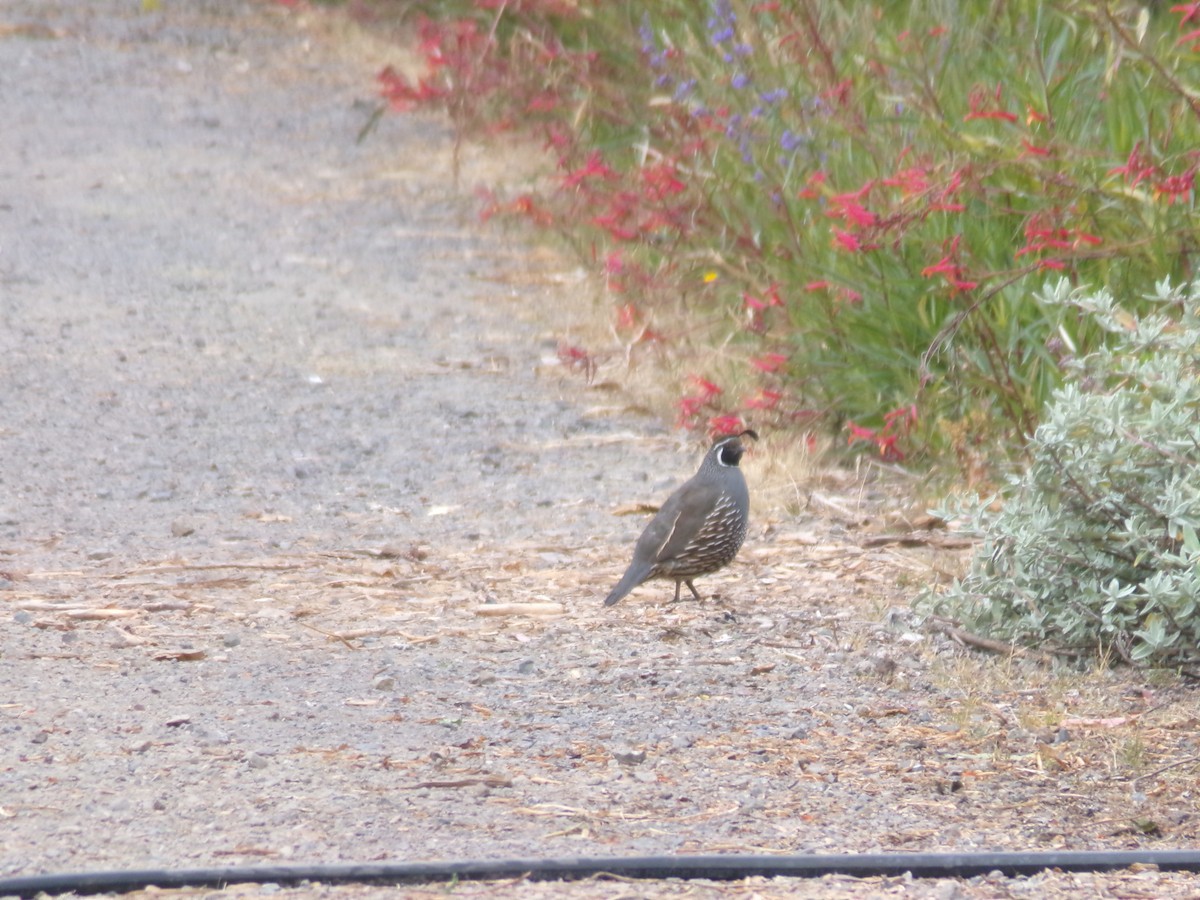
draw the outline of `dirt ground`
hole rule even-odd
[[[671,854],[1183,848],[1197,844],[1197,704],[1185,684],[1118,671],[1071,675],[1026,660],[982,658],[922,629],[907,608],[916,591],[956,562],[939,536],[890,540],[907,529],[881,485],[849,473],[781,473],[771,441],[747,463],[755,520],[740,561],[699,583],[709,602],[671,605],[669,584],[643,586],[612,610],[600,601],[621,572],[643,519],[618,513],[660,499],[693,471],[702,450],[627,403],[553,366],[556,319],[593,316],[587,289],[569,268],[473,224],[469,186],[453,182],[450,132],[436,117],[388,115],[366,142],[354,140],[374,108],[373,73],[405,51],[326,12],[239,0],[166,0],[155,10],[131,0],[9,0],[0,10],[0,592],[0,878],[48,872],[399,860]],[[1195,896],[1190,877],[1142,871],[1011,879],[694,883],[458,884],[456,895],[497,897]],[[241,886],[222,895],[383,896],[382,888]],[[474,147],[464,164],[503,172],[503,156]],[[441,895],[436,885],[388,894]]]

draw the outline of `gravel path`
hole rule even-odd
[[[0,13],[0,555],[0,876],[109,868],[662,853],[1186,847],[1197,838],[1189,767],[1131,786],[1130,775],[1186,753],[1192,698],[1172,685],[1153,691],[1112,672],[1068,683],[1015,663],[968,684],[980,667],[894,615],[930,569],[886,543],[859,540],[862,495],[832,503],[829,518],[798,517],[763,503],[741,562],[700,584],[716,601],[668,605],[670,586],[645,586],[607,612],[599,602],[621,571],[642,520],[612,515],[625,504],[659,499],[694,469],[699,455],[650,419],[607,413],[579,381],[536,374],[552,349],[536,311],[563,305],[562,288],[496,237],[470,228],[450,176],[450,135],[434,118],[387,116],[369,141],[354,142],[371,109],[372,73],[399,54],[326,15],[237,0],[189,0],[144,13],[128,0],[9,0]],[[698,895],[995,897],[996,882],[691,885]],[[1144,722],[1145,768],[1134,770],[1128,733],[1039,731],[1038,724],[1114,711]],[[1172,878],[1138,872],[1100,881],[1120,890],[1176,891]],[[1002,886],[1015,897],[1085,889],[1050,877]],[[488,896],[540,896],[549,886],[488,886]],[[614,896],[611,883],[575,885],[571,896]],[[370,890],[314,887],[297,894],[360,896]],[[669,886],[637,886],[631,897],[678,893]]]

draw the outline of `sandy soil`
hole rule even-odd
[[[615,514],[661,498],[694,470],[701,449],[547,363],[556,342],[546,311],[588,307],[572,274],[471,224],[469,195],[451,179],[451,136],[436,117],[387,116],[367,142],[354,141],[374,106],[372,74],[405,54],[328,14],[237,0],[190,0],[143,12],[133,0],[8,0],[0,15],[0,485],[0,877],[79,870],[584,855],[1189,847],[1197,841],[1195,703],[1184,686],[1118,672],[1057,676],[1030,662],[982,660],[917,628],[907,602],[949,557],[919,535],[914,550],[878,537],[904,528],[884,515],[886,493],[846,474],[768,492],[770,446],[746,465],[758,511],[741,560],[699,584],[712,601],[671,605],[669,585],[645,586],[610,611],[600,601],[622,570],[642,519]],[[1190,895],[1187,877],[1140,872],[923,883],[900,880],[571,886],[569,896],[905,896]],[[567,896],[565,887],[459,884],[461,896]],[[226,892],[358,897],[377,888],[239,886]],[[503,170],[493,151],[474,149],[468,162]]]

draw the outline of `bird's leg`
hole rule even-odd
[[[702,598],[697,591],[691,579],[677,579],[676,584],[675,596],[672,603],[678,603],[680,599],[681,586],[686,583],[694,598],[698,602],[702,602]]]

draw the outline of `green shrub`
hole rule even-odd
[[[1038,298],[1049,315],[1079,313],[1109,334],[1108,347],[1065,363],[1071,379],[1055,393],[1030,443],[1031,462],[1023,475],[1013,478],[997,513],[994,498],[960,506],[984,537],[968,573],[941,596],[923,598],[924,607],[959,618],[976,630],[1002,639],[1104,655],[1113,652],[1129,663],[1170,666],[1200,663],[1200,408],[1200,281],[1187,288],[1171,288],[1165,280],[1136,306],[1150,311],[1135,317],[1106,291],[1089,294],[1070,291],[1065,280]]]

